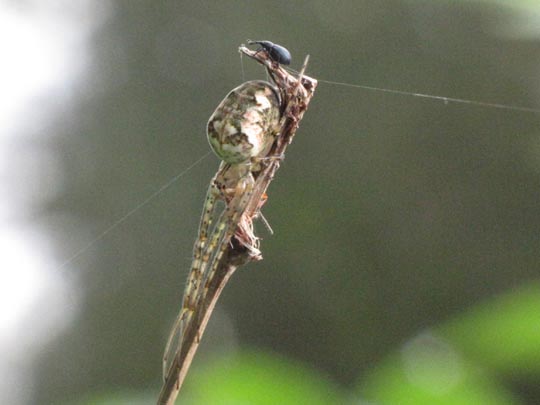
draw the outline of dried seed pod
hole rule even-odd
[[[207,134],[209,142],[216,155],[226,162],[232,164],[245,162],[256,156],[260,156],[262,152],[270,147],[275,137],[280,118],[280,101],[276,88],[269,83],[264,81],[249,81],[232,90],[219,105],[210,118],[207,125]]]

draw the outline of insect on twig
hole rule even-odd
[[[266,191],[293,137],[313,95],[318,81],[303,74],[307,64],[307,58],[299,75],[295,77],[280,66],[280,62],[290,63],[290,55],[286,49],[267,41],[255,41],[263,47],[255,52],[241,45],[239,51],[263,65],[274,83],[249,81],[232,90],[220,104],[210,118],[207,129],[208,138],[213,150],[222,160],[218,171],[211,181],[204,204],[198,236],[194,246],[193,260],[184,293],[182,307],[171,332],[165,350],[163,361],[164,383],[157,403],[173,405],[188,370],[212,311],[223,288],[238,266],[262,259],[258,240],[253,231],[253,220],[260,216],[260,209],[266,200]],[[225,207],[219,215],[215,211],[218,200],[224,201]]]

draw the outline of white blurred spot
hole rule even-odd
[[[14,135],[12,131],[19,131],[24,128],[38,130],[52,118],[50,114],[58,109],[73,93],[75,81],[89,64],[88,39],[98,20],[106,14],[108,2],[93,3],[89,0],[73,2],[56,0],[44,2],[38,1],[19,4],[13,2],[11,7],[7,4],[0,4],[0,49],[2,49],[2,62],[0,66],[0,139]]]
[[[441,395],[451,390],[463,380],[465,371],[460,357],[456,351],[446,342],[439,338],[429,333],[424,333],[410,340],[402,350],[402,358],[404,365],[404,369],[406,376],[411,383],[434,395]]]
[[[32,360],[42,349],[49,342],[66,328],[73,319],[76,311],[76,307],[71,291],[73,286],[50,266],[55,264],[48,240],[40,232],[30,229],[17,229],[12,227],[0,230],[0,299],[0,355],[3,360],[0,364],[0,403],[23,404],[30,400],[33,377]]]
[[[20,348],[35,343],[42,344],[52,332],[44,330],[56,325],[53,329],[57,329],[71,319],[73,305],[69,305],[70,296],[66,279],[61,278],[51,267],[54,263],[52,253],[45,237],[38,232],[34,232],[30,229],[12,229],[0,231],[0,258],[2,270],[0,274],[0,323],[2,330],[11,332],[0,334],[0,346],[9,347],[12,354]],[[62,311],[61,318],[55,315]]]
[[[91,36],[110,11],[110,1],[77,0],[29,0],[23,1],[0,2],[0,46],[2,57],[0,65],[0,195],[0,318],[0,403],[16,405],[30,403],[32,396],[33,376],[33,363],[45,345],[61,333],[74,318],[77,304],[71,280],[58,270],[59,263],[53,241],[36,220],[36,210],[41,209],[46,202],[56,197],[63,184],[62,174],[54,150],[45,147],[53,144],[46,141],[56,135],[50,129],[50,124],[68,118],[74,103],[84,87],[82,82],[92,62]]]

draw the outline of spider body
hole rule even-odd
[[[249,44],[259,44],[268,54],[272,60],[280,64],[285,65],[289,65],[291,61],[291,55],[289,51],[284,47],[280,45],[273,43],[269,41],[248,41]]]
[[[279,130],[282,106],[278,90],[266,81],[248,81],[233,89],[222,101],[211,116],[207,124],[207,136],[211,147],[222,162],[208,189],[199,228],[199,234],[194,247],[192,264],[183,298],[182,310],[174,325],[166,345],[163,364],[165,377],[168,369],[171,352],[176,340],[180,342],[186,325],[196,308],[198,301],[206,294],[207,282],[212,279],[220,259],[233,235],[237,233],[239,242],[252,252],[253,257],[259,257],[260,253],[257,248],[258,238],[254,235],[251,220],[241,220],[255,184],[254,172],[261,170],[260,160],[265,158],[272,145]],[[214,213],[218,200],[225,202],[226,207],[223,213],[216,217]]]
[[[280,100],[276,89],[270,83],[262,81],[249,81],[232,90],[219,105],[210,118],[207,125],[207,135],[210,145],[217,156],[227,163],[232,164],[247,162],[254,158],[259,156],[271,146],[277,131],[280,118]]]
[[[166,345],[163,358],[164,387],[160,398],[165,398],[169,404],[170,392],[179,389],[212,309],[223,285],[239,263],[230,261],[228,265],[223,264],[232,258],[226,255],[235,250],[244,262],[260,260],[259,239],[254,233],[253,220],[262,215],[259,211],[266,198],[266,189],[276,170],[306,108],[317,82],[303,76],[307,59],[297,79],[278,65],[290,63],[290,53],[284,48],[267,41],[252,41],[262,47],[255,52],[241,46],[240,51],[255,59],[265,66],[270,77],[275,85],[262,81],[249,81],[232,90],[218,106],[207,123],[207,138],[214,152],[222,161],[217,172],[210,182],[205,199],[197,237],[193,250],[193,258],[184,293],[181,310],[176,319]],[[223,209],[217,210],[219,201],[225,204]]]

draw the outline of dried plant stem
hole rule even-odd
[[[163,386],[158,400],[158,404],[169,405],[173,405],[188,371],[201,339],[203,333],[209,320],[220,294],[237,267],[250,261],[247,252],[242,252],[242,249],[237,247],[240,251],[233,249],[228,250],[224,256],[217,270],[216,275],[210,284],[206,298],[199,311],[196,312],[192,322],[188,324],[180,352],[175,357],[170,368],[170,372]]]
[[[180,347],[176,353],[165,375],[165,380],[158,399],[158,405],[173,405],[188,371],[202,336],[218,298],[229,279],[238,267],[252,261],[261,260],[257,246],[246,246],[245,231],[252,229],[252,220],[259,215],[259,210],[266,198],[265,193],[277,170],[284,155],[285,150],[290,143],[307,108],[317,84],[317,80],[303,75],[307,59],[301,74],[296,77],[286,71],[277,63],[270,59],[267,53],[263,51],[254,51],[242,46],[240,52],[264,65],[272,78],[277,85],[285,104],[280,130],[272,147],[262,164],[262,170],[256,174],[255,186],[244,211],[235,227],[235,233],[231,240],[226,242],[226,250],[219,260],[215,274],[207,282],[208,290],[198,305],[182,333],[182,339]]]

